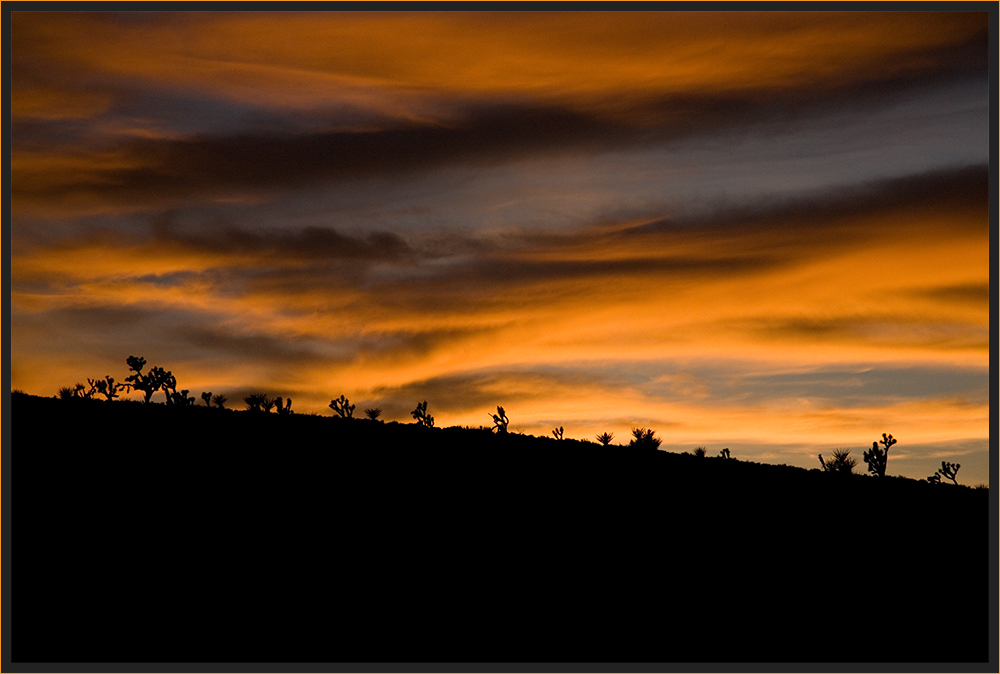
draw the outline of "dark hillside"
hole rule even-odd
[[[988,660],[990,552],[987,491],[900,479],[837,475],[788,467],[455,428],[431,429],[406,424],[88,400],[65,401],[14,395],[9,416],[12,432],[12,543],[4,558],[12,567],[13,661],[378,662],[971,662]]]

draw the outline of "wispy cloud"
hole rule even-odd
[[[626,441],[631,424],[660,428],[669,447],[721,442],[748,457],[770,454],[811,466],[816,454],[802,438],[837,446],[889,430],[913,444],[915,471],[955,440],[976,448],[988,437],[990,200],[988,14],[970,12],[564,13],[229,12],[13,13],[11,23],[11,359],[13,386],[44,394],[87,376],[122,375],[127,354],[170,368],[190,390],[243,392],[258,388],[294,398],[297,411],[323,413],[340,393],[406,421],[416,402],[426,399],[441,423],[489,423],[486,412],[502,403],[521,430],[543,433],[560,424],[575,438],[610,430]]]

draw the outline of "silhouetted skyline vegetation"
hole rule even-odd
[[[850,449],[835,449],[832,453],[832,457],[829,461],[825,461],[821,453],[819,456],[819,460],[822,467],[825,472],[852,474],[857,464],[857,460],[850,456]]]
[[[418,403],[416,408],[411,413],[411,414],[418,424],[425,427],[434,427],[434,417],[427,412],[427,400]]]
[[[883,433],[882,440],[873,442],[871,450],[864,451],[863,458],[867,464],[869,472],[879,477],[884,477],[886,473],[889,450],[897,441],[892,435]],[[880,442],[884,447],[879,447]]]
[[[598,441],[601,442],[602,446],[607,447],[611,442],[615,438],[614,433],[605,432],[595,436]]]
[[[125,362],[131,374],[122,382],[117,382],[110,374],[101,379],[87,379],[89,387],[81,383],[58,389],[56,397],[62,400],[90,400],[101,394],[108,402],[120,399],[119,393],[135,390],[143,395],[143,404],[152,404],[152,395],[161,390],[165,393],[164,403],[169,406],[188,407],[195,405],[195,398],[188,395],[188,389],[177,390],[177,381],[172,372],[159,367],[153,367],[144,373],[146,359],[140,356],[129,356]],[[266,413],[276,410],[279,415],[292,415],[292,400],[279,395],[273,398],[258,390],[243,397],[247,412]],[[890,434],[883,433],[882,439],[873,443],[871,449],[865,451],[863,457],[871,475],[885,478],[889,449],[899,441]],[[823,472],[852,475],[859,461],[850,456],[850,449],[834,449],[829,461],[819,454],[819,461]],[[626,447],[658,450],[663,442],[654,429],[632,427],[632,438]],[[924,481],[940,485],[945,478],[957,486],[956,474],[961,464],[942,461],[942,467]],[[329,407],[340,419],[353,420],[356,407],[345,395],[330,401]],[[496,413],[486,412],[492,418],[493,427],[480,427],[494,431],[499,435],[507,434],[510,421],[503,406],[497,405]],[[428,413],[428,401],[419,402],[411,413],[416,425],[433,428],[435,424],[434,417]],[[228,398],[223,394],[214,394],[210,391],[202,391],[201,398],[208,408],[224,409]],[[378,407],[365,408],[366,419],[381,422],[382,409]],[[594,436],[603,447],[610,447],[615,433],[605,432]],[[698,446],[692,453],[697,458],[706,458],[709,454],[706,446]],[[563,440],[565,429],[559,425],[550,432],[556,440]],[[721,450],[718,458],[733,459],[728,447]]]

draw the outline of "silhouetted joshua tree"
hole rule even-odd
[[[561,425],[560,427],[554,428],[552,432],[554,436],[557,440],[563,440],[564,429]]]
[[[170,372],[158,367],[152,367],[147,374],[143,374],[142,370],[146,363],[145,359],[141,357],[129,356],[126,361],[130,371],[135,373],[126,378],[125,382],[131,388],[144,393],[144,403],[149,403],[153,393],[164,388],[165,384],[171,383],[176,387],[176,382]],[[170,402],[169,393],[167,402]]]
[[[943,477],[951,480],[956,485],[958,484],[956,478],[957,473],[960,468],[960,464],[955,464],[942,461],[942,468],[937,471]]]
[[[115,382],[114,378],[110,376],[106,376],[104,380],[93,380],[88,378],[88,382],[91,386],[90,393],[91,397],[95,393],[99,393],[104,396],[109,400],[119,397],[117,392],[125,390],[128,388],[125,384]]]
[[[172,400],[172,393],[176,393],[177,389],[176,388],[177,384],[176,379],[169,371],[165,373],[162,384],[162,388],[165,394],[167,404],[171,404]]]
[[[201,397],[204,401],[207,407],[211,407],[212,396],[212,392],[202,392]]]
[[[658,450],[662,440],[656,437],[654,429],[647,429],[641,427],[632,429],[633,440],[630,440],[629,447]]]
[[[494,430],[496,430],[498,434],[503,434],[507,433],[507,428],[509,421],[502,406],[497,406],[497,414],[487,413],[492,417],[494,424]]]
[[[851,450],[847,449],[837,449],[832,452],[832,457],[829,461],[825,461],[821,453],[819,459],[825,472],[851,474],[858,463],[857,460],[849,456]]]
[[[607,447],[615,437],[613,433],[604,432],[595,436],[598,441],[601,442],[602,446]]]
[[[881,441],[874,442],[871,451],[864,451],[863,458],[867,464],[869,472],[880,477],[885,477],[889,448],[898,442],[891,434],[884,434]],[[884,448],[878,447],[879,443],[883,444]]]
[[[349,401],[343,394],[339,399],[334,400],[333,399],[329,405],[341,418],[353,418],[353,413],[356,406],[349,403]]]
[[[276,397],[276,409],[278,414],[287,415],[293,413],[291,409],[292,401],[290,397],[285,401],[283,407],[283,400],[281,396]]]
[[[244,401],[247,405],[247,409],[252,412],[260,412],[263,410],[264,404],[268,399],[266,394],[257,392],[256,392],[244,397]]]
[[[216,406],[218,408],[223,408],[228,399],[225,395],[221,394],[217,394],[212,397],[212,401]]]
[[[720,457],[724,459],[732,459],[729,448],[723,448],[720,452]]]
[[[430,427],[434,427],[434,420],[433,416],[427,413],[427,401],[418,403],[416,409],[411,412],[412,415],[420,426]]]
[[[178,391],[176,378],[168,371],[165,374],[162,387],[166,396],[166,404],[173,406],[193,406],[196,398],[188,396],[189,390],[185,389]]]
[[[378,421],[383,409],[379,408],[368,408],[364,410],[367,418],[373,421]]]
[[[941,476],[938,471],[934,473],[925,480],[932,484],[941,484]]]

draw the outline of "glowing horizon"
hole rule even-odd
[[[329,400],[345,394],[358,408],[383,407],[383,418],[411,422],[410,411],[423,399],[439,425],[490,425],[489,414],[504,405],[512,430],[587,439],[607,430],[626,443],[632,426],[652,427],[671,451],[729,448],[735,458],[819,468],[817,454],[848,446],[856,457],[885,431],[896,437],[887,472],[920,479],[947,460],[962,463],[962,484],[990,482],[990,113],[987,14],[967,12],[577,12],[521,13],[207,12],[11,13],[11,387],[41,396],[105,374],[123,381],[129,354],[174,372],[180,388],[226,394],[233,408],[252,390],[293,398],[295,412],[331,415]]]

